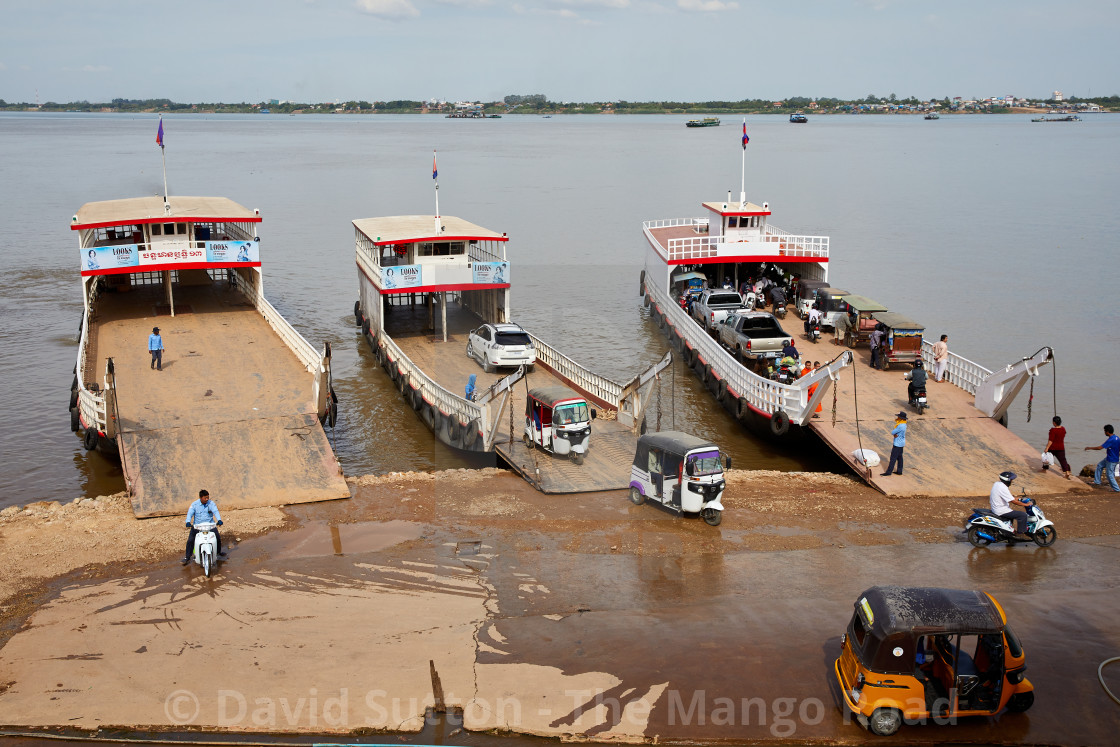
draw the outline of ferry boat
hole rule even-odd
[[[669,356],[627,383],[617,383],[580,364],[527,330],[535,360],[533,366],[494,370],[488,359],[484,369],[470,349],[472,332],[485,325],[507,325],[515,321],[510,302],[510,266],[507,235],[455,217],[426,214],[353,220],[360,295],[354,306],[355,319],[376,360],[401,393],[404,400],[442,444],[465,452],[495,453],[543,492],[576,492],[622,488],[628,485],[628,461],[620,456],[635,446],[656,373],[670,364]],[[565,386],[597,410],[587,455],[568,461],[535,450],[526,432],[530,423],[526,395],[530,388]],[[474,377],[474,392],[468,396],[467,383]],[[524,377],[529,381],[514,387]]]
[[[839,370],[850,363],[852,355],[843,353],[814,373],[787,385],[772,381],[742,364],[683,310],[673,294],[675,277],[702,270],[715,282],[727,278],[736,289],[749,278],[757,280],[764,269],[807,280],[828,281],[829,237],[788,233],[768,223],[772,212],[767,201],[759,205],[747,201],[742,193],[739,201],[732,201],[730,192],[726,200],[702,202],[706,214],[702,217],[645,221],[642,229],[647,242],[640,290],[655,322],[670,339],[671,345],[726,408],[749,428],[781,437],[799,436]]]
[[[797,112],[790,115],[789,122],[792,123],[807,123],[808,119],[802,112]]]
[[[156,196],[85,203],[72,218],[71,227],[78,235],[83,312],[70,401],[71,430],[83,432],[84,447],[120,460],[137,516],[179,514],[202,486],[221,498],[223,507],[271,505],[350,496],[321,424],[334,425],[338,407],[331,384],[329,344],[317,351],[265,300],[261,267],[260,214],[224,197]],[[149,352],[149,337],[157,330],[165,350],[160,368]],[[303,434],[300,440],[291,437],[293,427]]]
[[[1073,114],[1060,117],[1048,117],[1044,116],[1036,118],[1032,118],[1031,122],[1079,122],[1083,120],[1078,116]]]
[[[719,126],[720,124],[720,119],[715,117],[707,117],[702,119],[694,119],[686,121],[686,127],[693,128]]]
[[[929,112],[924,117],[925,120],[937,120],[941,117],[935,112]]]

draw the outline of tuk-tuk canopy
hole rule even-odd
[[[1003,631],[1004,621],[998,608],[988,595],[978,591],[889,586],[870,588],[861,594],[854,605],[855,609],[847,634],[853,637],[853,647],[864,666],[881,673],[909,673],[913,671],[918,639],[923,636],[962,634],[993,634]]]
[[[861,295],[854,295],[850,294],[845,296],[844,298],[851,310],[859,313],[888,312],[887,308],[878,302]]]
[[[828,282],[819,280],[800,280],[798,288],[798,296],[803,299],[808,298],[816,294],[819,290],[830,287]]]
[[[854,606],[873,634],[884,637],[897,633],[912,632],[919,635],[949,633],[968,633],[977,634],[1000,632],[1004,625],[1002,615],[987,594],[979,591],[936,588],[885,586],[871,588],[864,592]],[[868,610],[872,619],[868,620]]]
[[[924,331],[924,325],[918,323],[896,312],[883,311],[874,314],[875,320],[894,330],[911,330]]]
[[[703,449],[711,451],[718,451],[718,447],[710,441],[702,439],[687,433],[675,431],[662,431],[644,435],[639,438],[638,445],[638,451],[646,451],[650,448],[658,448],[670,453],[677,454],[682,456],[694,450]]]
[[[586,402],[585,398],[567,387],[556,385],[531,389],[529,393],[529,398],[537,400],[547,407],[554,408],[558,405],[569,401],[580,402]]]

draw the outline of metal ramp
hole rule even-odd
[[[583,463],[579,466],[567,458],[553,455],[536,448],[529,450],[521,439],[510,442],[505,432],[495,445],[495,451],[528,482],[543,493],[552,494],[591,492],[624,489],[629,486],[631,469],[638,438],[636,434],[613,422],[609,430],[596,421],[592,425],[591,447]]]
[[[131,480],[133,513],[139,518],[184,514],[201,489],[206,488],[222,510],[301,503],[350,497],[350,492],[321,425],[314,414],[296,414],[256,420],[198,424],[122,433],[119,442],[122,463]]]

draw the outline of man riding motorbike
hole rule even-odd
[[[1027,535],[1027,530],[1028,515],[1025,511],[1017,509],[1026,508],[1027,504],[1015,499],[1009,489],[1010,485],[1018,476],[1014,473],[1007,470],[999,474],[999,479],[993,484],[990,494],[990,508],[996,516],[1009,522],[1015,520],[1016,534]],[[1012,506],[1019,507],[1012,510]]]
[[[186,517],[186,526],[190,529],[187,542],[185,555],[181,562],[184,566],[191,562],[193,556],[194,544],[197,532],[194,524],[198,522],[213,522],[217,524],[213,530],[216,537],[218,554],[222,559],[228,555],[221,548],[221,537],[216,527],[224,524],[215,502],[211,501],[208,491],[204,489],[199,491],[199,498],[191,504]]]
[[[911,371],[904,375],[904,379],[910,380],[908,387],[908,402],[913,403],[915,399],[915,392],[919,390],[925,390],[927,385],[927,374],[924,368],[922,360],[920,358],[914,362],[914,367]]]

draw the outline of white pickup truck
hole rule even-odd
[[[728,314],[745,308],[744,298],[735,290],[709,289],[703,291],[699,298],[692,305],[692,316],[708,331],[713,333],[717,332]]]

